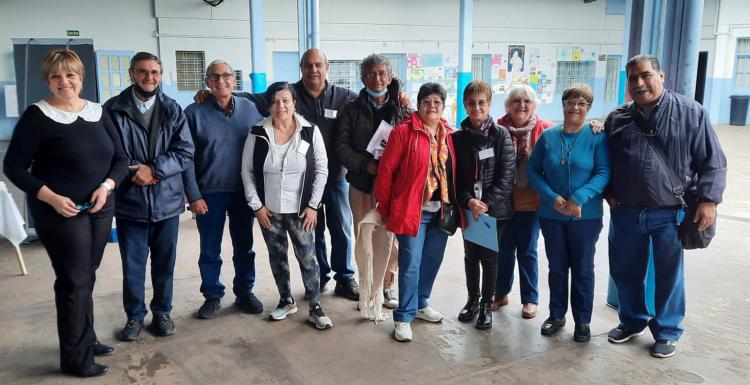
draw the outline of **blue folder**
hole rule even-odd
[[[497,231],[497,223],[495,218],[485,214],[481,215],[478,220],[474,220],[471,210],[466,210],[465,214],[466,216],[468,225],[466,229],[463,229],[463,236],[465,240],[476,244],[496,252],[499,251]]]

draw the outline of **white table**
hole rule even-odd
[[[0,181],[0,235],[8,239],[15,249],[17,258],[21,271],[21,275],[26,275],[28,274],[19,245],[27,236],[24,226],[24,221],[19,211],[7,189],[6,184]]]

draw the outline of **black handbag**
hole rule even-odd
[[[647,141],[658,159],[666,169],[670,183],[673,187],[672,191],[681,204],[684,216],[679,226],[678,234],[683,248],[688,250],[704,248],[708,247],[716,232],[715,223],[702,231],[698,229],[698,224],[693,222],[698,205],[697,197],[691,196],[685,197],[685,188],[680,181],[681,179],[675,170],[666,163],[666,156],[662,147],[656,140],[656,136],[647,136]]]
[[[452,236],[456,233],[460,218],[458,209],[455,204],[443,204],[438,212],[436,212],[432,220],[434,225],[440,230]]]

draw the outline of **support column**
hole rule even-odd
[[[458,126],[467,116],[466,111],[463,105],[463,92],[465,88],[472,80],[472,39],[473,17],[473,0],[460,0],[459,25],[459,66],[457,75],[456,120],[455,125]]]
[[[297,0],[298,27],[298,59],[301,60],[303,53],[308,49],[307,40],[307,17],[306,8],[307,0]]]
[[[251,48],[251,56],[252,72],[250,75],[253,93],[260,93],[265,91],[267,87],[266,72],[266,59],[264,27],[263,0],[250,0]]]
[[[702,25],[702,21],[704,2],[703,0],[690,0],[684,2],[682,25],[680,32],[678,60],[679,66],[677,69],[675,91],[690,98],[694,98],[700,47],[700,33]]]
[[[320,48],[319,25],[319,0],[309,0],[309,8],[310,22],[308,26],[310,35],[310,44],[308,48]]]

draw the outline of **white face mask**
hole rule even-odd
[[[374,91],[370,89],[367,87],[365,87],[366,92],[372,97],[375,98],[384,96],[388,91],[386,86],[381,92]]]

